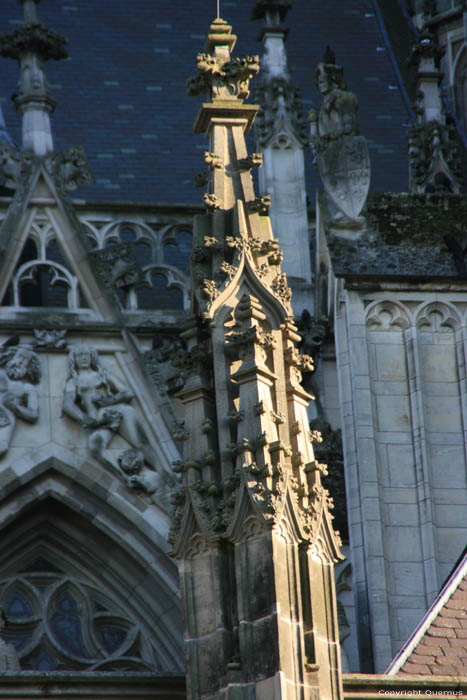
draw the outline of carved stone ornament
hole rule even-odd
[[[445,49],[439,46],[436,37],[429,27],[425,26],[421,32],[416,42],[412,48],[410,58],[410,63],[417,66],[424,60],[433,61],[434,66],[437,70],[440,66],[440,62],[445,52]]]
[[[212,56],[207,53],[200,53],[197,57],[197,63],[198,75],[189,79],[187,83],[187,94],[194,96],[203,93],[209,93],[214,99],[229,99],[233,98],[244,99],[249,96],[248,88],[250,79],[259,71],[259,56],[248,56],[244,58],[230,59],[228,51],[225,56],[221,55]],[[237,38],[231,34],[232,27],[222,19],[215,19],[211,26],[208,41],[208,46],[229,46],[230,51]]]
[[[458,193],[462,185],[462,168],[455,137],[455,128],[453,124],[442,125],[434,120],[426,123],[414,124],[409,129],[409,149],[410,191],[414,193]]]
[[[0,184],[4,187],[11,189],[15,189],[19,180],[21,171],[21,155],[18,149],[6,143],[0,143]]]
[[[7,58],[18,59],[24,54],[28,52],[34,53],[38,55],[44,60],[51,59],[58,60],[66,58],[69,55],[65,47],[69,41],[64,37],[49,29],[40,23],[34,24],[27,24],[9,33],[5,34],[0,37],[0,56]]]
[[[313,356],[320,351],[320,349],[323,343],[330,331],[328,322],[322,319],[318,320],[314,319],[308,311],[304,310],[297,324],[299,332],[302,338],[302,341],[300,345],[300,350]]]
[[[162,395],[172,394],[182,389],[185,382],[185,369],[183,366],[183,359],[186,353],[183,348],[182,342],[179,337],[175,336],[164,337],[156,336],[153,342],[153,349],[144,353],[144,359],[145,365],[159,392]]]
[[[358,101],[355,95],[347,90],[343,77],[343,68],[333,63],[319,63],[315,73],[315,85],[322,95],[323,103],[318,117],[315,110],[311,110],[309,117],[311,137],[311,145],[324,187],[330,201],[333,224],[346,226],[363,223],[359,215],[365,203],[370,183],[370,164],[368,148],[364,137],[358,135],[357,118]]]
[[[67,330],[62,330],[54,329],[50,330],[42,329],[36,329],[33,331],[34,335],[34,341],[33,346],[35,351],[63,351],[68,346],[65,338]]]
[[[58,153],[50,154],[45,160],[46,169],[57,178],[60,188],[67,192],[72,191],[80,187],[84,187],[94,182],[84,149],[81,147],[70,147]]]
[[[19,344],[19,338],[15,337],[6,342],[0,349],[0,458],[4,456],[9,448],[17,419],[30,423],[34,423],[38,420],[39,408],[36,386],[41,380],[41,370],[38,357],[31,347]]]
[[[95,251],[91,251],[91,255],[97,269],[97,273],[107,289],[112,291],[121,288],[125,289],[142,283],[143,274],[130,244],[131,243],[120,243]]]
[[[288,79],[283,76],[270,78],[266,73],[261,83],[255,90],[254,98],[261,105],[256,122],[256,131],[259,143],[264,148],[270,145],[279,149],[287,149],[297,145],[305,146],[307,142],[306,128],[303,122],[302,111],[302,103],[299,89],[291,85]]]
[[[122,381],[103,367],[97,352],[93,347],[83,346],[71,346],[68,359],[68,375],[63,398],[63,413],[81,426],[89,434],[88,443],[89,452],[96,460],[120,474],[126,476],[127,483],[132,487],[139,487],[152,494],[163,480],[148,434],[137,410],[131,404],[134,398],[133,393],[124,385]],[[108,449],[115,435],[119,435],[131,446],[115,457],[112,450]]]
[[[30,174],[34,160],[32,154],[23,152],[11,145],[4,143],[0,143],[0,185],[10,189],[15,189],[20,185],[22,181],[28,178]]]

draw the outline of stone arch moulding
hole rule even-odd
[[[157,527],[158,515],[151,506],[152,520],[138,518],[137,509],[123,499],[120,505],[115,493],[108,499],[98,480],[91,486],[73,469],[51,457],[37,465],[24,477],[6,485],[0,507],[0,535],[2,543],[0,554],[0,606],[12,582],[22,580],[19,585],[30,592],[28,604],[36,621],[36,641],[43,631],[44,644],[36,651],[55,660],[60,671],[69,664],[69,670],[138,670],[158,672],[184,672],[183,635],[176,564],[167,556],[166,534]],[[60,641],[60,631],[73,624],[83,630],[80,638],[88,640],[85,654],[65,653]],[[50,584],[42,596],[43,608],[38,607],[41,596],[30,588],[38,560],[47,563],[51,570],[47,576]],[[34,639],[18,652],[30,663],[34,656]],[[53,614],[59,629],[58,638],[51,633]],[[12,625],[11,634],[21,632],[21,620]],[[63,605],[54,593],[59,589],[66,593]],[[99,609],[92,609],[91,600],[98,601]],[[107,656],[102,631],[107,634]],[[66,614],[59,621],[56,611]]]
[[[428,302],[418,309],[415,320],[417,329],[424,330],[442,331],[449,329],[453,331],[457,330],[461,325],[461,318],[455,306],[448,302],[436,302]]]
[[[409,310],[402,304],[397,302],[386,300],[375,302],[368,307],[366,315],[366,325],[369,330],[405,330],[411,326],[411,318]]]

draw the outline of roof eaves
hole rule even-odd
[[[406,643],[401,649],[384,673],[387,675],[394,675],[398,673],[409,658],[417,645],[418,645],[425,633],[448,601],[457,589],[459,585],[467,575],[467,549],[460,562],[453,572],[433,603],[411,636]]]

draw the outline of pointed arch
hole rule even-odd
[[[410,327],[411,323],[410,312],[403,304],[394,301],[384,300],[374,302],[368,307],[366,315],[366,325],[369,330],[404,330]]]
[[[89,651],[80,656],[64,649],[60,634],[51,632],[51,615],[63,612],[50,596],[40,615],[32,591],[29,597],[31,606],[36,606],[37,625],[48,631],[42,652],[51,658],[56,654],[61,664],[67,659],[74,670],[136,670],[183,671],[183,638],[176,566],[167,556],[166,533],[169,518],[153,504],[142,512],[140,503],[129,493],[128,497],[98,469],[90,477],[85,466],[81,473],[55,456],[49,456],[20,476],[5,473],[5,495],[0,504],[0,536],[3,544],[0,554],[0,599],[11,584],[21,578],[25,587],[39,559],[48,562],[59,573],[50,574],[56,587],[61,587],[83,616],[79,623],[95,641],[82,646]],[[108,614],[89,613],[91,599],[99,599]],[[29,664],[39,646],[30,639],[24,651]],[[111,653],[105,653],[104,630]],[[73,612],[76,626],[79,617]],[[123,651],[117,660],[119,647]]]
[[[455,331],[461,324],[461,319],[455,306],[447,302],[442,302],[437,301],[426,303],[419,308],[416,315],[415,321],[417,329],[422,330],[444,331],[449,330]]]
[[[225,287],[214,300],[207,314],[212,319],[216,322],[220,320],[222,325],[229,314],[233,310],[240,299],[245,294],[250,294],[258,298],[269,321],[271,321],[273,329],[278,329],[288,315],[287,309],[268,287],[258,277],[253,264],[248,253],[244,252],[240,263],[233,278],[227,281]]]

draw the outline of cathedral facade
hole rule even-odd
[[[465,550],[467,539],[466,405],[465,122],[464,88],[465,38],[461,2],[329,2],[326,9],[280,0],[259,0],[247,9],[225,1],[220,11],[239,25],[210,17],[201,2],[179,7],[117,1],[112,13],[94,4],[22,0],[0,9],[0,54],[6,70],[0,105],[0,605],[4,619],[0,652],[0,697],[31,697],[45,681],[49,693],[69,697],[275,700],[402,692],[408,673],[414,689],[441,674],[445,692],[465,691]]]

